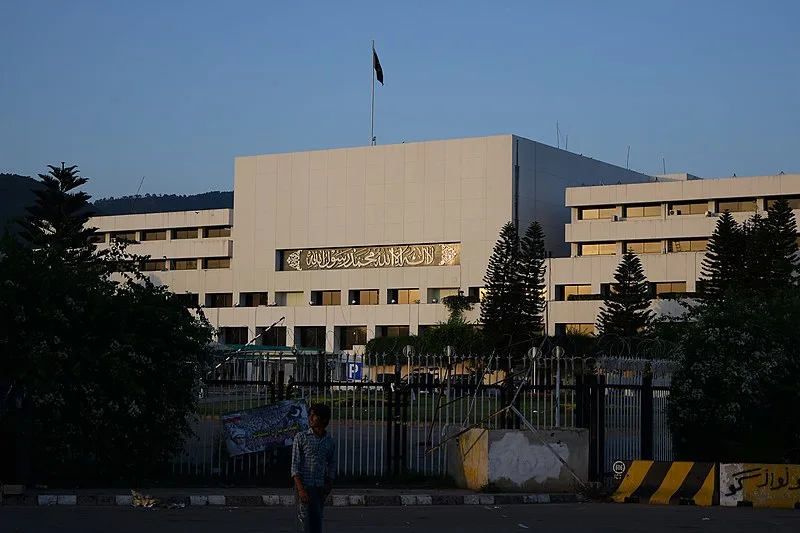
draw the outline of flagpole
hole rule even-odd
[[[375,146],[374,125],[374,119],[375,97],[375,62],[374,58],[375,54],[374,45],[375,40],[372,40],[371,67],[372,86],[371,91],[371,112],[370,119],[371,117],[370,138],[370,146]]]

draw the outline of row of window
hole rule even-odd
[[[242,307],[275,306],[302,306],[307,304],[314,306],[342,306],[342,290],[324,290],[322,291],[311,291],[311,297],[309,301],[305,301],[305,293],[301,291],[278,291],[274,293],[274,300],[270,301],[268,292],[247,292],[239,293],[239,300],[235,305]],[[382,301],[379,289],[348,290],[347,305],[379,305]],[[387,290],[385,302],[389,304],[420,304],[419,289],[398,288]],[[204,307],[234,307],[234,294],[230,293],[206,293]],[[459,293],[459,289],[449,288],[433,288],[428,290],[428,303],[438,304],[442,298]],[[468,295],[473,302],[479,302],[485,293],[485,289],[481,287],[470,287]],[[181,296],[185,299],[187,306],[195,306],[199,304],[199,298],[197,294],[187,293]]]
[[[609,283],[605,283],[600,285],[600,293],[596,294],[592,293],[592,289],[590,284],[555,285],[555,301],[562,301],[589,300],[598,300],[602,299],[613,291],[613,285]],[[670,298],[688,294],[686,281],[676,281],[674,282],[653,282],[649,284],[650,298]]]
[[[231,268],[231,258],[226,257],[222,258],[184,259],[173,259],[147,260],[140,262],[139,267],[142,271],[152,272],[155,271],[181,270],[197,270],[199,265],[204,269],[227,269]],[[126,265],[122,265],[120,270],[129,270]]]
[[[219,333],[219,342],[234,345],[251,343],[266,346],[284,347],[289,345],[287,341],[287,329],[284,325],[270,328],[265,326],[256,328],[255,335],[251,337],[250,329],[241,325],[236,327],[221,327]],[[302,348],[325,349],[328,336],[325,326],[300,326],[295,328],[294,335],[290,342]],[[368,339],[368,331],[366,326],[342,326],[336,328],[334,334],[338,341],[338,349],[351,350],[356,345],[365,345]],[[376,327],[375,336],[380,337],[396,337],[409,335],[409,326],[384,325]]]
[[[692,252],[705,252],[708,244],[708,239],[672,239],[666,241],[666,251],[669,253]],[[657,254],[664,253],[664,242],[660,240],[650,240],[646,241],[628,241],[623,243],[623,252],[631,252],[637,254],[648,254],[652,253]],[[617,245],[614,241],[605,243],[582,243],[578,245],[578,254],[582,256],[591,255],[616,255]]]
[[[98,243],[109,243],[108,238],[112,241],[134,243],[156,241],[166,241],[169,235],[172,240],[196,239],[203,238],[218,238],[231,236],[231,226],[210,226],[199,228],[181,228],[167,229],[130,231],[108,232],[97,232],[93,237],[93,242]]]
[[[687,215],[705,215],[709,210],[719,213],[726,211],[734,212],[755,212],[759,206],[756,198],[746,198],[744,199],[727,199],[723,200],[671,202],[666,204],[658,203],[631,205],[623,205],[621,213],[624,218],[638,218],[670,216]],[[578,209],[578,220],[589,220],[612,219],[620,213],[616,206],[594,206]],[[792,209],[800,209],[800,195],[786,198]],[[766,203],[766,208],[771,208],[780,198],[767,198]],[[666,205],[666,213],[663,211]]]

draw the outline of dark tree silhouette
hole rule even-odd
[[[519,271],[520,255],[520,244],[517,230],[513,223],[508,222],[502,228],[489,261],[484,279],[485,295],[481,305],[481,320],[487,340],[496,347],[508,346],[521,337],[520,326],[524,296],[524,289]]]
[[[735,286],[741,278],[744,265],[744,233],[734,219],[730,212],[726,210],[719,218],[714,231],[708,242],[706,253],[702,263],[702,283],[699,291],[702,298],[708,301],[716,301],[721,299],[726,291]]]
[[[545,256],[544,233],[540,224],[534,220],[527,229],[520,243],[520,276],[524,291],[524,297],[522,302],[521,321],[520,327],[525,331],[531,334],[540,334],[543,329],[543,315],[546,304],[544,299],[545,283]]]
[[[616,335],[626,337],[633,337],[644,333],[652,322],[653,314],[649,309],[650,304],[648,283],[639,258],[629,251],[623,257],[614,275],[615,281],[611,286],[611,290],[605,299],[599,315],[597,325],[600,335]]]

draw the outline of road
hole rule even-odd
[[[453,531],[464,533],[543,531],[550,533],[581,532],[656,533],[686,530],[708,533],[755,532],[800,532],[800,510],[768,510],[737,508],[699,508],[693,507],[593,504],[579,505],[559,504],[491,507],[340,508],[328,509],[325,532],[330,533],[372,532],[389,533],[401,532],[438,533]],[[175,510],[154,510],[106,507],[84,508],[0,507],[0,522],[3,533],[101,533],[166,532],[217,533],[221,531],[287,533],[295,533],[292,509],[243,508],[237,509],[190,508]]]

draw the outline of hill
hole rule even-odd
[[[27,176],[8,173],[0,173],[0,232],[9,225],[12,220],[27,215],[26,208],[35,203],[35,199],[34,190],[39,186],[37,181]]]
[[[159,212],[190,211],[212,209],[233,208],[233,191],[212,191],[194,195],[151,195],[129,196],[98,199],[91,204],[95,215],[104,215],[137,214]],[[36,202],[34,191],[40,186],[38,181],[30,177],[9,173],[0,173],[0,233],[13,219],[27,215],[26,208]]]
[[[186,211],[213,209],[233,208],[233,191],[213,191],[205,193],[190,195],[154,195],[148,194],[137,196],[126,196],[118,198],[105,198],[96,200],[93,205],[100,215],[140,214],[144,213]]]

